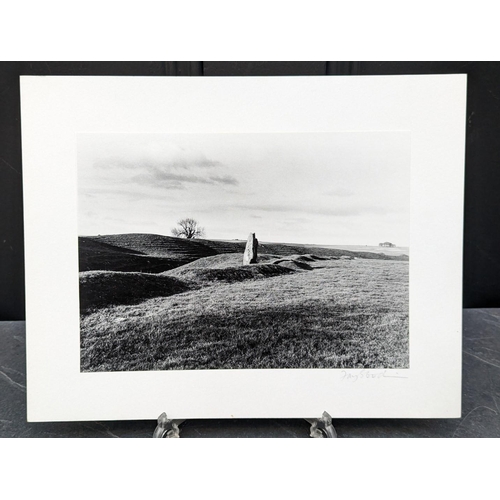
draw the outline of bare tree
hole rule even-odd
[[[186,218],[181,220],[177,222],[178,227],[173,228],[171,232],[173,236],[178,237],[185,238],[189,239],[202,237],[205,235],[205,231],[203,227],[201,227],[197,221],[191,218]]]

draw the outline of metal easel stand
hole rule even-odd
[[[179,438],[180,434],[179,425],[183,423],[186,420],[172,420],[168,419],[166,414],[164,411],[158,418],[157,425],[153,434],[153,438]]]
[[[310,433],[310,437],[315,438],[337,438],[337,434],[332,424],[332,417],[325,411],[321,417],[316,419],[304,419],[311,424]],[[180,438],[180,431],[179,427],[185,420],[169,420],[165,412],[159,416],[157,425],[153,434],[153,438]]]
[[[324,410],[322,417],[317,419],[304,419],[311,424],[310,431],[310,437],[315,438],[336,438],[338,437],[335,429],[332,423],[332,417]]]

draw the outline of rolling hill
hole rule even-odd
[[[393,255],[382,252],[343,249],[343,248],[322,247],[315,245],[304,245],[284,243],[263,242],[259,242],[259,254],[273,254],[283,256],[301,255],[314,253],[315,255],[323,257],[337,257],[346,256],[366,259],[389,260],[409,260],[408,255]],[[234,240],[236,241],[210,240],[200,239],[196,241],[214,250],[217,254],[234,253],[243,252],[247,241]]]
[[[151,298],[168,296],[220,283],[234,283],[257,279],[262,279],[291,274],[291,273],[323,268],[324,261],[341,260],[347,257],[321,257],[311,254],[284,256],[260,254],[259,263],[248,266],[242,265],[241,253],[226,253],[201,258],[160,273],[129,272],[109,270],[84,271],[80,273],[80,306],[83,314],[95,309],[117,305],[134,304]],[[87,247],[99,251],[101,243],[90,241]],[[116,251],[116,254],[135,256],[134,250],[129,253]],[[107,255],[112,252],[105,246],[108,251]]]
[[[246,242],[238,241],[233,242],[201,239],[194,240],[151,234],[134,233],[97,236],[79,237],[79,253],[80,271],[106,270],[111,271],[157,273],[164,272],[207,257],[226,254],[243,254]],[[407,255],[392,256],[387,254],[318,247],[314,247],[314,254],[319,257],[331,258],[336,257],[344,257],[381,260],[409,260]],[[259,243],[259,255],[269,254],[277,257],[287,257],[311,254],[311,247],[297,245],[274,243]]]
[[[99,270],[131,272],[160,273],[201,258],[217,254],[214,250],[197,242],[179,238],[148,234],[119,234],[114,235],[79,237],[79,265],[80,271],[88,271]]]
[[[193,260],[197,258],[223,253],[215,250],[204,244],[201,240],[197,240],[143,233],[132,233],[130,234],[121,234],[97,236],[91,237],[95,241],[112,245],[135,252],[139,252],[151,256],[175,258],[181,260]]]
[[[243,265],[242,258],[245,241],[190,240],[150,234],[118,234],[80,238],[80,319],[81,371],[177,370],[182,369],[371,368],[408,368],[408,255],[391,256],[371,252],[273,243],[259,244],[259,262],[251,265]]]
[[[166,297],[189,290],[191,288],[187,284],[175,278],[158,274],[153,274],[134,272],[92,271],[80,273],[80,309],[82,313],[113,305],[136,304],[148,299],[156,297]]]

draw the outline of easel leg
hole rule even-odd
[[[331,416],[325,411],[321,417],[316,419],[304,419],[311,424],[310,431],[310,437],[317,438],[336,438],[338,437],[335,429],[333,425]],[[159,416],[157,425],[153,434],[153,438],[180,438],[180,431],[179,426],[186,420],[174,420],[168,419],[165,412]]]
[[[160,415],[158,419],[158,423],[153,434],[153,438],[180,438],[180,432],[179,425],[185,420],[172,420],[168,419],[165,412]]]
[[[317,438],[336,438],[338,437],[335,429],[332,423],[332,419],[330,415],[325,411],[321,418],[315,419],[307,419],[305,420],[311,424],[310,433],[310,437]]]

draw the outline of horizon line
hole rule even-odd
[[[261,244],[279,244],[300,246],[311,245],[320,247],[335,246],[365,246],[376,247],[380,245],[380,243],[374,244],[366,244],[338,243],[329,244],[325,243],[301,243],[293,242],[271,241],[265,241],[257,239]],[[78,237],[93,237],[106,236],[129,235],[135,234],[138,235],[142,234],[159,236],[184,240],[187,240],[188,238],[179,237],[157,233],[139,232],[122,232],[120,233],[92,234],[78,234]],[[206,240],[232,242],[243,242],[247,241],[246,239],[214,238],[209,238],[206,237],[202,238],[190,238],[193,240]],[[410,248],[409,245],[396,245],[392,248]],[[380,247],[384,249],[389,247]]]

